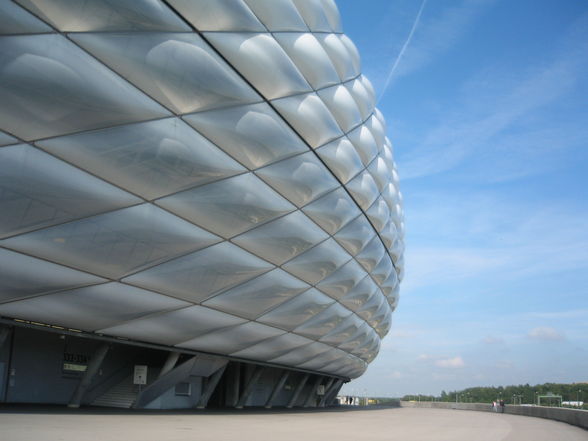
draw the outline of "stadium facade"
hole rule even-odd
[[[360,58],[354,44],[342,32],[338,10],[333,0],[3,0],[0,7],[0,401],[151,408],[184,408],[214,406],[323,406],[330,403],[343,383],[361,375],[377,354],[381,340],[389,330],[403,272],[403,217],[396,169],[383,115],[375,108],[374,88],[360,71]]]

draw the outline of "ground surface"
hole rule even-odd
[[[344,410],[311,412],[262,411],[190,413],[137,413],[84,410],[70,412],[56,409],[0,408],[0,441],[29,441],[33,440],[54,441],[188,441],[331,441],[363,440],[373,441],[588,441],[588,431],[563,423],[538,418],[481,412],[452,410],[403,408],[351,411]]]

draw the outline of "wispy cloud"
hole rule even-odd
[[[435,363],[435,366],[443,368],[449,368],[451,369],[462,368],[466,365],[465,364],[461,356],[456,356],[456,357],[437,360]]]
[[[462,85],[461,90],[450,108],[445,107],[437,124],[417,140],[414,148],[399,156],[401,176],[405,180],[427,176],[454,169],[472,156],[486,155],[492,160],[505,158],[512,163],[515,158],[517,166],[523,166],[523,171],[511,169],[490,177],[495,181],[516,178],[526,173],[530,149],[555,150],[560,150],[564,147],[580,146],[588,133],[585,125],[574,122],[545,120],[546,126],[537,129],[537,123],[527,131],[522,123],[525,118],[535,114],[573,90],[578,83],[586,66],[585,57],[577,55],[588,50],[588,32],[579,30],[574,25],[570,32],[576,38],[562,37],[562,44],[557,53],[551,56],[551,61],[513,72],[511,66],[499,65],[482,71]],[[492,167],[495,172],[502,168]],[[512,129],[518,123],[518,129]],[[519,157],[512,158],[513,153]],[[578,21],[585,22],[583,17]]]
[[[565,335],[555,329],[551,327],[538,327],[529,331],[528,336],[531,339],[541,341],[560,341],[565,339]]]

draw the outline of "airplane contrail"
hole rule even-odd
[[[419,22],[427,0],[423,0],[409,34],[400,51],[388,75],[383,89],[378,99],[378,103],[386,92],[389,86],[392,77],[405,51],[408,46],[417,27]]]

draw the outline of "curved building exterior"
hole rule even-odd
[[[124,383],[145,385],[127,404],[139,407],[204,407],[211,398],[219,405],[325,405],[344,381],[360,376],[378,353],[380,342],[389,330],[403,271],[403,218],[396,171],[384,118],[376,108],[373,86],[361,73],[357,48],[342,32],[338,10],[332,0],[17,0],[0,2],[0,383],[0,401],[93,403]],[[55,360],[55,379],[36,387],[33,365],[40,364],[41,353]]]

